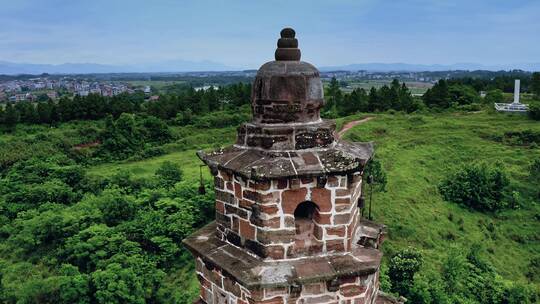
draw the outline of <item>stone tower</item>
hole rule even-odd
[[[348,143],[335,138],[335,122],[320,119],[320,110],[324,103],[323,89],[318,70],[311,64],[299,60],[301,56],[294,30],[286,27],[281,33],[274,61],[266,63],[259,69],[253,84],[252,99],[253,120],[239,127],[236,145],[210,153],[198,152],[198,156],[209,166],[214,177],[216,198],[216,220],[183,241],[196,259],[196,269],[201,288],[199,302],[211,304],[296,303],[374,303],[378,293],[381,254],[379,247],[382,240],[383,226],[361,219],[359,206],[363,170],[366,163],[373,155],[372,143]]]

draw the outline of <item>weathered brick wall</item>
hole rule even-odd
[[[216,202],[216,219],[219,237],[237,246],[243,247],[264,258],[281,259],[321,253],[346,251],[351,249],[359,219],[357,204],[361,191],[361,173],[347,176],[329,176],[326,180],[314,178],[294,179],[285,179],[256,182],[219,170],[215,178]],[[296,236],[294,212],[297,206],[304,201],[310,201],[316,204],[318,208],[313,217],[314,226],[312,235],[307,240]]]
[[[343,277],[333,281],[328,282],[312,283],[300,286],[296,286],[273,288],[267,288],[251,290],[246,289],[233,279],[221,271],[217,266],[205,264],[201,258],[197,258],[196,263],[196,270],[198,279],[200,283],[200,299],[206,303],[211,304],[287,304],[293,303],[298,304],[332,303],[355,304],[373,303],[379,287],[378,272],[370,275],[358,277]]]
[[[208,304],[248,304],[248,300],[251,296],[250,292],[228,275],[224,274],[220,268],[210,264],[205,264],[199,256],[196,260],[196,272],[200,285],[200,299]]]

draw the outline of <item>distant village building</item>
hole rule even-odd
[[[49,99],[54,100],[58,98],[58,96],[57,92],[53,92],[55,91],[51,92],[48,92],[47,94],[48,98],[51,98]]]
[[[528,110],[528,104],[524,104],[520,103],[520,80],[516,78],[515,82],[514,93],[514,99],[512,103],[495,103],[494,105],[496,110],[500,112],[517,113],[526,113]]]
[[[211,88],[215,90],[217,90],[219,87],[212,85],[204,85],[206,86],[195,87],[194,90],[197,91],[202,91],[200,90],[204,91],[209,90]]]
[[[90,89],[90,93],[92,94],[96,94],[101,95],[102,93],[101,89],[98,87],[96,88],[94,88]]]
[[[199,151],[198,155],[213,173],[216,196],[216,220],[185,239],[184,243],[196,258],[196,271],[200,286],[200,297],[196,303],[217,304],[354,303],[391,303],[379,291],[379,279],[382,254],[380,248],[385,230],[383,225],[362,218],[363,199],[362,186],[364,168],[375,152],[372,143],[351,143],[335,138],[335,122],[320,119],[320,110],[323,105],[323,86],[317,69],[311,64],[300,61],[301,56],[294,30],[287,28],[282,30],[274,60],[264,64],[258,71],[253,84],[252,101],[253,116],[251,121],[238,128],[236,145],[209,153]]]

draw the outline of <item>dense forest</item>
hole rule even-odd
[[[97,95],[64,97],[57,101],[27,102],[6,105],[0,112],[1,133],[0,140],[0,303],[189,303],[194,295],[191,257],[181,245],[181,239],[214,218],[212,183],[208,173],[200,181],[198,163],[159,161],[151,173],[140,176],[126,169],[94,175],[93,169],[115,163],[122,169],[132,162],[155,159],[184,150],[194,157],[194,150],[218,147],[233,142],[235,127],[250,117],[249,105],[251,86],[238,83],[199,91],[188,85],[171,86],[155,101],[147,101],[142,94],[102,97]],[[418,274],[425,260],[418,248],[388,246],[382,280],[386,290],[409,297],[412,303],[534,303],[538,298],[540,257],[527,262],[529,282],[505,280],[494,266],[480,254],[481,248],[473,246],[452,251],[438,273]],[[360,113],[382,113],[381,120],[402,113],[415,113],[399,129],[410,130],[426,124],[422,115],[430,116],[445,111],[456,113],[491,108],[491,102],[504,99],[505,84],[496,80],[476,84],[467,79],[441,80],[422,97],[413,97],[406,85],[395,81],[378,89],[355,89],[350,93],[342,93],[335,78],[326,87],[326,102],[323,115],[330,118],[343,117]],[[478,166],[456,172],[438,185],[438,197],[490,215],[500,210],[511,210],[533,198],[535,173],[540,177],[540,159],[524,182],[527,190],[515,193],[509,190],[512,179],[496,168]],[[538,151],[540,130],[532,128],[513,134],[490,135],[490,141],[527,147],[531,151]],[[461,202],[464,191],[485,194],[474,202]],[[478,189],[464,189],[470,178],[482,180]],[[533,77],[528,90],[540,96],[539,88]],[[201,182],[209,190],[202,194],[197,190]],[[444,235],[443,241],[452,243],[456,236]],[[538,243],[538,238],[523,240],[524,244]],[[389,131],[378,129],[374,133],[382,137]],[[478,93],[487,89],[488,95],[482,99]]]
[[[231,85],[220,86],[216,89],[212,86],[206,90],[195,90],[192,85],[180,84],[167,86],[158,101],[146,102],[144,94],[140,93],[130,95],[124,94],[112,97],[104,97],[93,94],[83,97],[77,95],[72,98],[65,96],[57,102],[46,100],[38,102],[19,102],[14,105],[9,103],[4,107],[0,107],[0,121],[8,130],[18,123],[44,123],[48,124],[78,120],[92,120],[105,118],[109,115],[117,119],[122,113],[140,113],[163,119],[173,119],[183,125],[191,124],[194,117],[215,111],[232,110],[249,103],[252,85],[239,82]],[[514,85],[512,75],[503,75],[491,79],[481,78],[454,78],[447,80],[442,79],[426,92],[422,98],[414,98],[407,86],[395,79],[388,85],[384,85],[378,89],[373,87],[368,91],[362,88],[355,89],[350,93],[342,93],[339,82],[334,77],[327,85],[326,102],[323,112],[323,117],[334,118],[361,112],[384,112],[389,110],[407,112],[448,109],[471,110],[479,110],[483,103],[488,105],[504,101],[503,92],[512,92]],[[540,73],[533,73],[531,78],[524,78],[523,88],[534,95],[540,96]],[[533,117],[538,112],[537,103],[533,103]],[[479,91],[487,92],[486,98],[480,98]]]

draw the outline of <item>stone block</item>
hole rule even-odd
[[[279,217],[272,217],[274,218],[267,219],[263,219],[259,218],[255,219],[252,219],[252,223],[256,226],[260,227],[275,228],[280,228],[281,226],[281,221]]]
[[[211,288],[211,282],[209,281],[201,275],[199,274],[197,274],[197,277],[199,282],[203,287],[207,288]]]
[[[327,225],[331,224],[331,220],[332,214],[328,213],[322,214],[324,213],[316,212],[315,212],[314,216],[314,220],[316,224],[323,225]]]
[[[219,288],[223,288],[223,277],[220,271],[219,272],[217,268],[215,268],[212,270],[212,274],[211,277],[212,283],[216,284]]]
[[[335,211],[339,213],[348,212],[350,212],[351,206],[349,205],[345,205],[341,204],[339,205],[335,205]]]
[[[239,247],[241,246],[241,240],[240,236],[236,233],[228,229],[226,237],[227,241],[228,241],[232,244]]]
[[[223,214],[225,214],[225,208],[224,203],[220,201],[216,201],[216,207],[215,207],[217,212],[219,212]]]
[[[338,205],[344,205],[349,206],[351,203],[350,197],[346,197],[348,198],[336,198],[335,200],[335,204]]]
[[[247,239],[249,240],[245,240],[244,247],[246,248],[257,255],[264,258],[265,257],[266,257],[265,247],[261,244],[258,242],[251,240]]]
[[[344,240],[339,240],[327,240],[326,243],[326,249],[328,252],[332,251],[341,252],[345,250]]]
[[[337,225],[347,224],[350,222],[351,218],[351,214],[349,213],[345,213],[341,214],[336,214],[334,217],[334,224]]]
[[[242,189],[241,185],[237,182],[235,182],[234,185],[234,189],[235,197],[240,200],[240,199],[244,198],[242,196]]]
[[[232,204],[230,205],[235,205],[235,198],[233,194],[224,191],[220,191],[216,190],[216,200],[219,200],[225,203]]]
[[[324,283],[315,283],[311,284],[307,284],[303,286],[302,290],[302,294],[311,295],[316,294],[320,294],[325,292],[326,291],[326,287]]]
[[[283,243],[290,243],[294,241],[295,235],[294,231],[288,230],[264,230],[259,228],[257,231],[257,239],[260,243],[264,244]]]
[[[356,284],[358,281],[358,276],[343,276],[339,278],[339,283],[340,285],[349,284]]]
[[[271,182],[268,180],[262,180],[264,181],[260,181],[254,182],[255,181],[250,181],[249,186],[254,189],[256,190],[265,191],[269,190],[271,186]]]
[[[278,214],[279,209],[277,204],[274,204],[270,205],[259,205],[261,213],[268,214],[266,215],[273,216]]]
[[[329,176],[327,179],[327,186],[332,188],[340,186],[339,185],[339,179],[335,176]]]
[[[319,207],[319,211],[322,212],[330,212],[332,209],[331,191],[327,189],[323,188],[313,188],[312,191],[311,196],[311,200]]]
[[[290,189],[298,189],[300,186],[300,180],[296,178],[292,179],[291,178],[289,182],[290,186]]]
[[[221,176],[222,177],[224,181],[231,181],[232,179],[232,175],[229,173],[225,171],[221,170],[220,172]]]
[[[255,239],[255,227],[247,220],[241,219],[239,220],[240,236],[241,236],[248,239]]]
[[[248,199],[254,202],[258,202],[260,199],[260,194],[257,192],[250,190],[246,190],[248,189],[244,190],[243,191],[243,198]]]
[[[356,285],[343,285],[345,286],[340,286],[340,294],[344,296],[345,297],[354,297],[359,296],[366,291],[366,288],[364,286]]]
[[[248,214],[246,210],[241,208],[237,208],[237,207],[226,204],[225,207],[225,213],[226,215],[233,214],[237,215],[239,217],[244,219],[248,219]]]
[[[229,304],[229,298],[227,294],[223,291],[222,290],[218,290],[214,288],[213,291],[213,296],[214,300],[213,304]]]
[[[272,298],[278,296],[283,296],[287,294],[288,292],[288,288],[284,287],[280,287],[276,288],[265,288],[264,291],[264,297],[267,298]]]
[[[239,231],[239,221],[238,217],[232,216],[231,215],[232,223],[232,228],[231,228],[233,231],[238,233]]]
[[[265,256],[274,259],[283,259],[285,254],[285,250],[283,246],[279,245],[271,245],[265,247]]]
[[[260,203],[263,204],[276,204],[280,202],[280,196],[279,192],[269,192],[271,193],[264,194],[260,194]]]
[[[289,215],[285,215],[284,217],[284,221],[285,227],[283,228],[295,228],[295,219],[294,217]]]
[[[213,294],[211,290],[206,288],[201,288],[201,299],[206,303],[214,303],[213,300]]]
[[[240,207],[247,210],[251,210],[254,203],[254,202],[247,200],[243,199],[239,201],[239,207]]]
[[[226,276],[224,276],[223,279],[223,285],[224,289],[239,298],[241,297],[241,292],[240,285],[232,278],[230,278]]]
[[[304,177],[306,178],[301,178],[301,183],[304,184],[310,184],[314,182],[315,180],[314,178],[310,178]]]
[[[274,181],[275,185],[274,187],[281,190],[284,189],[286,189],[288,186],[288,179],[278,179],[280,180]]]
[[[335,190],[336,192],[336,197],[349,196],[351,195],[351,191],[348,189],[337,189]]]
[[[255,302],[254,304],[284,304],[284,298],[280,296],[278,296],[268,299]]]
[[[214,184],[215,188],[220,190],[224,189],[224,182],[222,178],[216,177],[214,179]]]
[[[231,229],[232,228],[231,223],[231,218],[217,211],[216,212],[216,222],[227,228]]]
[[[298,303],[301,304],[320,304],[337,303],[337,300],[335,296],[327,295],[322,295],[318,296],[312,297],[301,298]]]
[[[325,228],[319,225],[315,224],[314,231],[315,232],[313,234],[315,238],[319,240],[323,240],[324,236],[324,232]]]
[[[307,190],[306,188],[296,188],[298,189],[290,190],[284,190],[281,196],[282,208],[284,213],[287,214],[293,215],[296,208],[298,204],[306,200]]]
[[[346,233],[346,226],[334,226],[330,227],[326,227],[326,233],[328,236],[332,236],[345,237]]]

